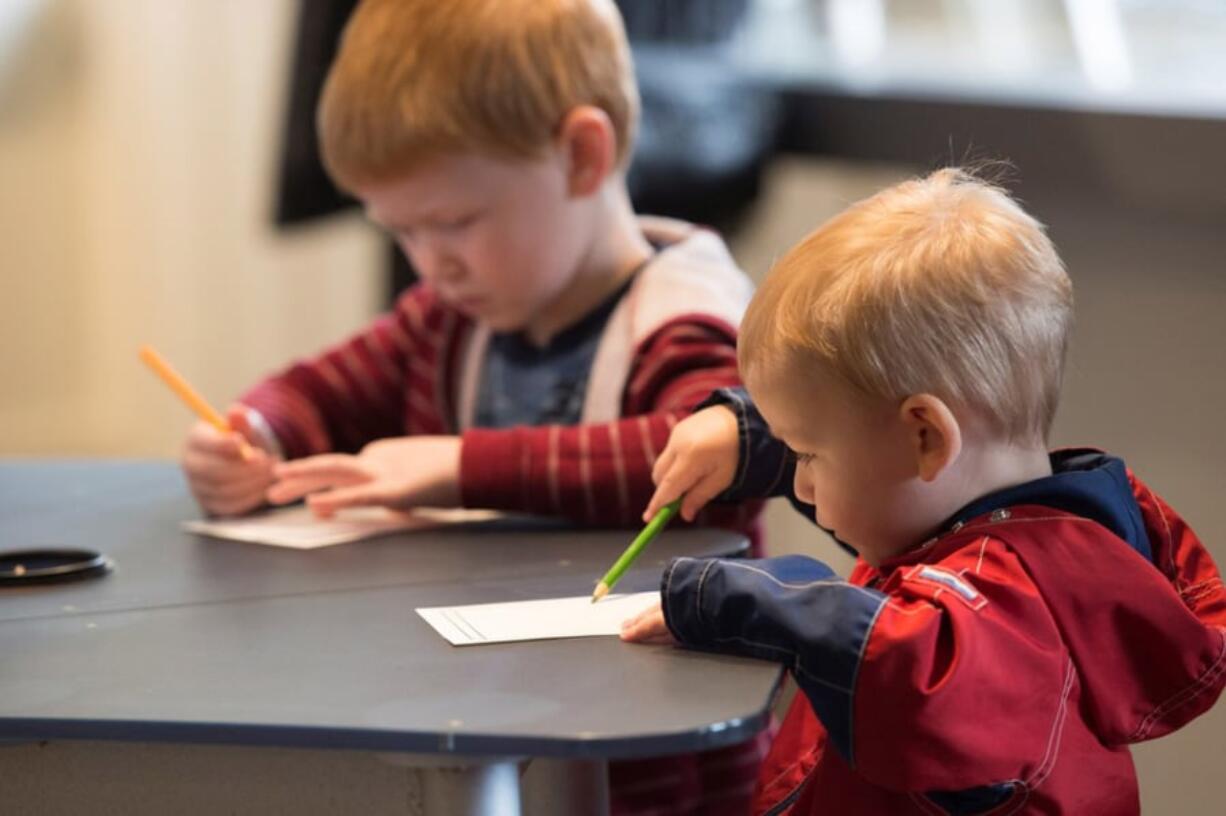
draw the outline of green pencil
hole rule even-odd
[[[592,597],[592,604],[605,597],[622,575],[646,547],[662,530],[679,510],[681,503],[680,498],[660,509],[617,560],[597,585]]]

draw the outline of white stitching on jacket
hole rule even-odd
[[[708,574],[712,567],[717,562],[713,559],[707,561],[699,577],[696,600],[696,616],[699,623],[705,625],[703,618],[703,595]]]
[[[788,583],[780,580],[767,571],[748,565],[727,560],[726,566],[739,568],[754,572],[764,576],[777,585],[787,589],[804,589],[824,585],[841,585],[867,595],[875,600],[879,600],[883,593],[876,593],[863,587],[852,584],[841,578],[818,579],[814,581],[801,584]]]
[[[1218,631],[1222,639],[1222,645],[1215,660],[1195,681],[1166,699],[1147,715],[1128,738],[1129,742],[1143,740],[1161,718],[1171,711],[1191,701],[1208,689],[1226,667],[1226,631],[1219,627]]]

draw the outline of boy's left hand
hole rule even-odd
[[[661,605],[658,603],[622,623],[620,635],[621,640],[629,642],[666,644],[677,645],[677,641],[667,626],[663,614]]]
[[[338,510],[346,507],[377,506],[405,510],[418,506],[451,507],[460,504],[459,475],[461,440],[459,436],[412,436],[379,440],[367,445],[357,455],[325,454],[278,464],[273,471],[277,481],[266,491],[267,500],[274,504],[285,504],[306,496],[308,505],[321,518],[329,518]]]

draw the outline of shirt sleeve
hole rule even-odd
[[[650,472],[674,425],[714,389],[738,385],[734,335],[728,330],[687,320],[668,324],[640,346],[623,403],[624,418],[612,422],[494,429],[470,429],[463,434],[461,461],[461,491],[464,505],[561,516],[586,524],[636,525],[654,489]]]
[[[749,561],[677,559],[663,578],[663,605],[669,628],[681,642],[692,646],[774,660],[789,668],[840,755],[867,780],[889,789],[920,792],[955,790],[1029,776],[1042,770],[1053,734],[1066,714],[1075,673],[1055,622],[1018,561],[1005,548],[985,541],[960,559],[899,569],[880,590],[853,585],[837,577],[827,565],[801,556]]]
[[[431,344],[441,344],[440,333],[429,331],[431,294],[422,287],[416,287],[401,297],[395,310],[380,317],[357,334],[314,357],[295,362],[286,369],[262,381],[241,397],[239,401],[260,414],[288,459],[332,451],[355,452],[376,439],[404,434],[405,398],[411,402],[414,395],[406,393],[406,374],[410,361],[420,366],[436,352]]]

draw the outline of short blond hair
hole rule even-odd
[[[808,236],[779,260],[754,298],[742,324],[738,355],[746,379],[765,364],[793,376],[793,365],[821,364],[863,393],[892,401],[927,392],[953,405],[972,409],[1009,440],[1046,441],[1057,406],[1072,319],[1072,286],[1064,267],[1043,227],[1002,190],[961,169],[949,168],[890,187],[844,211]]]
[[[541,154],[568,113],[582,104],[600,107],[610,118],[616,138],[619,167],[629,159],[640,105],[623,22],[612,0],[363,0],[350,19],[324,87],[317,117],[323,161],[332,178],[345,189],[393,179],[424,159],[444,153],[469,152],[527,159]]]

